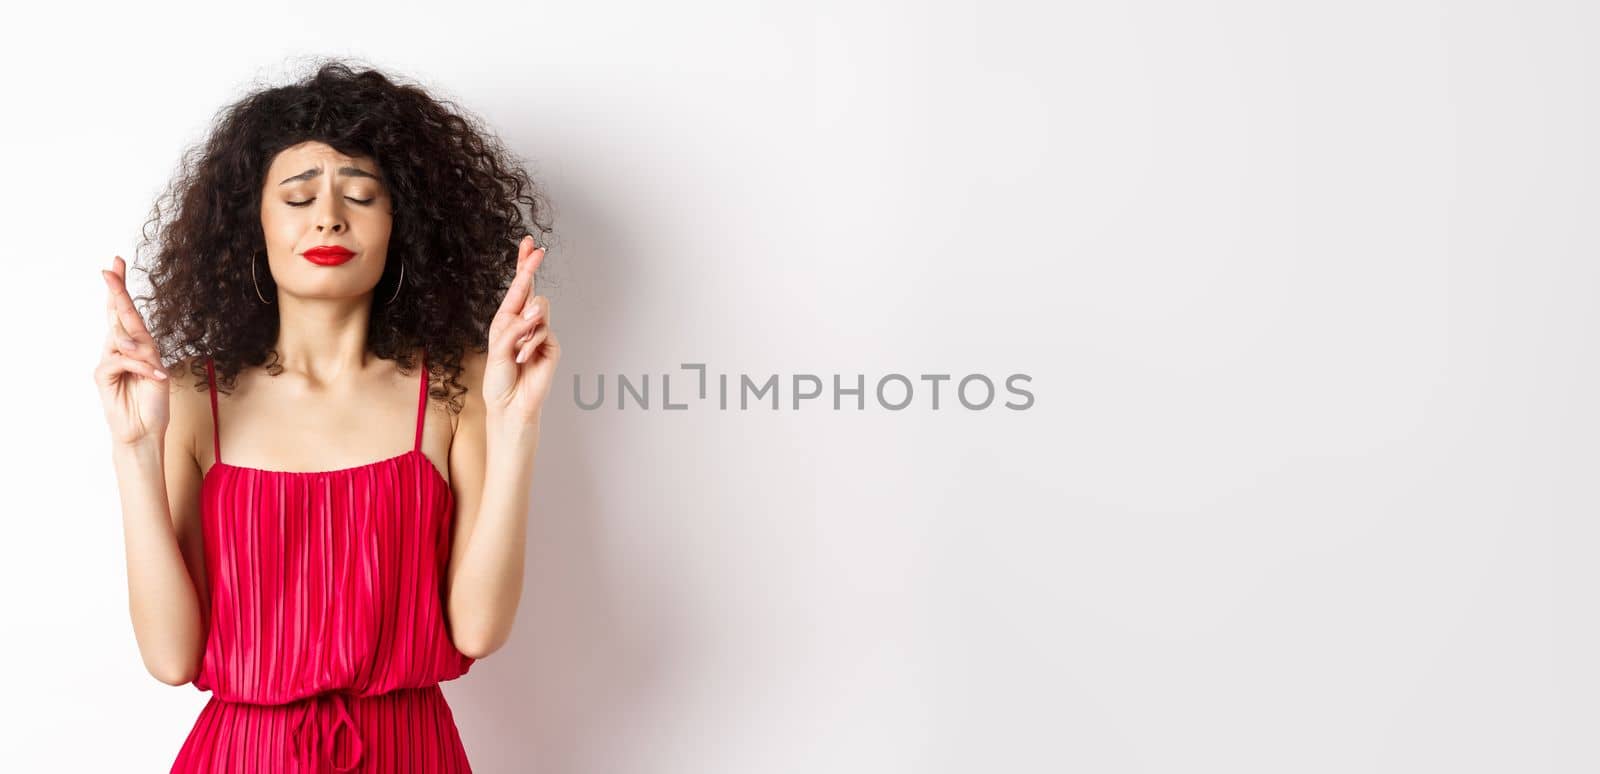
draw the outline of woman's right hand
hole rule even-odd
[[[155,340],[146,327],[126,288],[124,263],[120,256],[115,256],[112,271],[101,270],[108,288],[107,308],[108,332],[101,359],[93,373],[114,442],[129,445],[164,434],[169,421],[170,407],[169,385]]]

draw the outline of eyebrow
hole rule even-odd
[[[312,179],[322,174],[322,168],[311,168],[283,180],[280,185]],[[342,176],[363,177],[381,181],[378,176],[364,170],[350,166],[346,166],[338,168],[337,173]]]

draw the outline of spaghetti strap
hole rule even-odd
[[[218,404],[215,384],[213,360],[207,357],[207,371],[210,402],[213,420],[213,430],[214,462],[221,462],[220,447],[220,437],[218,415]]]
[[[425,348],[421,355],[421,362],[419,384],[419,393],[415,437],[413,451],[421,451],[424,423],[427,405],[428,372]]]

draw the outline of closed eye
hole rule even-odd
[[[287,201],[285,203],[292,207],[301,207],[306,206],[315,200],[315,197],[301,202]],[[355,203],[363,205],[368,205],[375,201],[375,197],[366,199],[358,199],[351,197],[345,197],[349,200]]]

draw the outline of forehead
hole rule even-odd
[[[370,158],[363,156],[349,156],[324,143],[315,141],[306,141],[282,150],[272,161],[268,169],[269,177],[283,171],[283,176],[297,174],[305,170],[314,168],[331,169],[341,166],[351,166],[377,174],[381,172]]]

